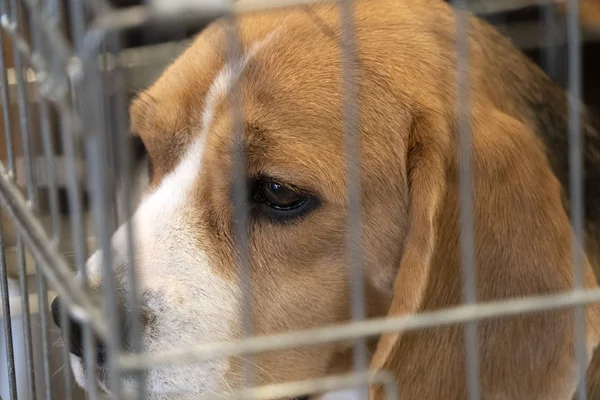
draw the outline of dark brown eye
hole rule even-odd
[[[267,181],[262,183],[262,193],[267,204],[272,207],[279,210],[289,210],[300,206],[305,201],[306,197],[302,195],[293,189],[275,181]]]
[[[300,189],[277,180],[268,178],[255,179],[251,184],[252,191],[251,200],[253,205],[254,215],[258,217],[263,217],[274,222],[289,222],[304,215],[320,205],[318,198]]]

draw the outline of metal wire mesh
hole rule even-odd
[[[0,100],[3,106],[4,146],[0,168],[0,278],[4,365],[6,386],[0,388],[2,399],[99,399],[106,395],[95,379],[99,357],[107,361],[100,372],[106,374],[114,398],[152,398],[146,386],[148,369],[156,366],[204,362],[221,357],[242,357],[247,388],[222,395],[227,398],[294,398],[352,387],[364,387],[362,398],[366,398],[366,384],[382,384],[388,399],[399,398],[395,378],[385,371],[369,371],[367,340],[385,333],[463,324],[469,399],[481,399],[479,375],[482,362],[478,350],[478,323],[493,318],[571,307],[575,310],[576,353],[579,380],[578,399],[587,398],[585,377],[587,358],[584,305],[600,301],[600,289],[584,290],[583,250],[573,245],[574,288],[572,292],[483,303],[477,302],[470,118],[468,20],[467,11],[482,15],[537,6],[543,10],[543,31],[539,43],[549,75],[561,58],[558,41],[566,41],[568,53],[570,200],[574,243],[583,243],[585,226],[584,212],[580,102],[582,95],[579,14],[579,1],[569,0],[564,36],[557,32],[557,15],[552,1],[452,1],[457,14],[457,104],[463,305],[416,315],[366,319],[366,306],[361,211],[359,94],[353,1],[338,2],[340,13],[344,150],[348,193],[347,238],[351,321],[333,326],[262,336],[253,335],[252,270],[249,265],[248,215],[243,147],[242,94],[236,86],[231,93],[231,130],[236,138],[233,180],[236,262],[241,274],[244,340],[203,344],[192,347],[166,349],[158,354],[144,354],[142,338],[143,323],[135,264],[135,228],[126,223],[128,267],[121,283],[113,271],[112,236],[117,227],[135,211],[133,174],[136,167],[128,134],[128,84],[137,90],[153,81],[165,65],[176,57],[187,42],[172,43],[147,49],[124,49],[122,32],[150,23],[161,26],[226,18],[229,23],[226,58],[234,61],[241,53],[235,16],[246,12],[313,3],[313,0],[227,2],[158,0],[119,9],[101,0],[59,2],[55,0],[3,0],[0,4],[2,33],[0,40]],[[353,373],[263,386],[256,386],[256,364],[252,357],[262,352],[348,340],[353,342]],[[54,351],[58,332],[51,326],[49,305],[59,294],[61,301],[60,326],[80,323],[87,382],[85,395],[74,384],[69,365],[70,329],[62,329],[63,350]],[[87,264],[91,244],[102,251],[103,278],[101,299],[89,288]],[[122,188],[124,218],[115,203],[118,189]],[[120,284],[129,286],[125,306],[120,303]],[[69,215],[61,215],[61,194],[67,198]],[[134,389],[124,387],[124,376],[135,382]],[[523,47],[532,46],[531,35],[526,35]],[[123,332],[122,319],[128,319],[127,332]],[[87,194],[91,200],[91,210],[85,207]],[[14,246],[16,256],[7,257]]]

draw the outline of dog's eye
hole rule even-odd
[[[272,220],[283,222],[297,218],[304,215],[308,212],[315,208],[318,204],[317,198],[293,186],[289,185],[277,180],[264,178],[255,180],[252,185],[252,201],[255,212]]]
[[[274,181],[261,182],[260,192],[265,202],[271,207],[278,210],[288,210],[296,208],[302,205],[302,203],[307,199],[303,195],[297,192],[293,189],[281,183]]]

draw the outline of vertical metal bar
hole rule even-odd
[[[61,3],[57,0],[46,0],[45,11],[47,17],[54,26],[58,28],[61,26],[62,18],[62,8]]]
[[[468,304],[476,304],[476,282],[474,236],[473,195],[472,188],[471,147],[471,120],[469,102],[469,27],[470,21],[465,0],[454,0],[453,3],[456,9],[457,73],[457,108],[459,132],[459,154],[458,159],[459,179],[460,228],[462,291],[463,303]],[[476,322],[467,322],[464,327],[464,337],[466,352],[466,361],[467,383],[469,399],[474,400],[480,400],[479,356],[478,351],[478,335]]]
[[[40,327],[42,342],[43,368],[44,372],[45,399],[52,400],[52,389],[50,365],[50,351],[49,346],[48,323],[47,319],[48,313],[48,307],[47,284],[40,265],[36,261],[36,273],[38,297],[38,303],[40,318]]]
[[[583,230],[584,218],[582,152],[581,109],[580,105],[581,97],[581,79],[580,75],[581,69],[581,43],[579,21],[579,0],[568,0],[568,8],[567,23],[568,57],[569,117],[569,159],[570,169],[569,173],[571,205],[571,215],[573,227],[572,246],[573,278],[574,290],[582,289],[584,281],[583,259]],[[583,400],[587,399],[586,386],[587,354],[585,319],[585,307],[576,305],[574,312],[575,351],[579,381],[577,392],[578,399]]]
[[[78,180],[78,172],[75,141],[79,138],[80,131],[70,116],[68,110],[63,106],[60,111],[61,135],[62,144],[65,158],[68,183],[67,188],[71,213],[71,226],[75,258],[82,285],[87,288],[88,284],[88,279],[86,263],[86,233],[81,198],[80,199],[81,189]],[[97,392],[95,379],[96,371],[96,359],[95,344],[91,324],[86,321],[82,323],[85,368],[87,381],[87,395],[90,400],[97,400]],[[63,337],[67,341],[67,336]]]
[[[57,0],[47,0],[45,3],[45,14],[48,20],[48,25],[60,33],[62,37],[66,38],[66,27],[62,24],[63,20],[63,3]],[[46,59],[52,61],[53,78],[59,81],[59,85],[67,85],[66,67],[64,62],[61,58],[59,54],[55,52],[51,52],[50,54],[46,53]],[[50,49],[51,45],[46,48]]]
[[[3,233],[2,218],[4,214],[0,208],[0,291],[3,315],[3,325],[5,336],[6,358],[9,386],[10,400],[17,400],[17,392],[15,366],[14,352],[12,336],[12,327],[10,307],[10,301],[8,291],[8,277],[5,253],[5,249]]]
[[[72,39],[76,52],[78,52],[82,49],[83,39],[85,35],[86,17],[84,1],[82,0],[70,0],[69,4],[69,8],[71,20],[71,29]]]
[[[365,319],[365,296],[363,264],[364,260],[362,237],[361,199],[362,195],[360,169],[360,125],[359,86],[358,82],[359,70],[358,57],[356,53],[354,17],[354,0],[345,0],[340,3],[340,42],[342,54],[342,115],[345,152],[348,199],[347,224],[347,252],[349,272],[349,290],[352,320],[356,321]],[[366,338],[362,337],[354,341],[353,354],[353,364],[355,372],[362,372],[367,370],[367,355]],[[365,399],[369,396],[366,384],[361,390],[361,397]]]
[[[15,163],[12,138],[12,130],[10,114],[10,104],[9,89],[7,75],[7,66],[4,57],[4,33],[0,31],[0,94],[3,107],[4,130],[6,143],[7,155],[7,164],[8,172],[11,177],[14,177],[15,173]],[[0,12],[3,16],[8,14],[7,0],[3,0],[0,3]]]
[[[93,98],[103,94],[102,82],[96,56],[93,52],[90,57],[84,60],[84,70],[83,89],[87,95],[83,110],[83,119],[89,123],[90,131],[85,138],[85,143],[88,166],[88,174],[91,185],[92,203],[102,257],[103,307],[108,320],[111,335],[107,338],[107,364],[110,390],[112,395],[119,399],[121,395],[121,388],[120,369],[118,363],[118,356],[122,346],[121,341],[120,316],[118,304],[116,282],[112,267],[112,261],[111,230],[109,224],[110,212],[108,195],[113,192],[109,187],[110,181],[107,175],[106,167],[108,163],[107,157],[105,115],[103,99]]]
[[[58,204],[58,193],[56,182],[55,166],[53,156],[53,144],[51,134],[49,104],[45,98],[38,96],[38,102],[45,166],[45,172],[48,190],[51,219],[53,244],[57,247],[60,242],[60,222]],[[40,266],[36,261],[36,272],[38,284],[38,294],[43,357],[44,369],[45,395],[46,399],[52,399],[52,380],[50,368],[50,354],[47,317],[48,309],[47,282]],[[47,49],[42,49],[42,37],[36,24],[32,21],[31,25],[34,51],[48,55]],[[70,369],[65,369],[65,399],[71,399],[71,382]],[[68,327],[66,309],[62,303],[61,312],[61,326]],[[66,344],[70,341],[70,330],[66,328],[63,332]],[[62,348],[65,353],[65,365],[69,362],[68,344]]]
[[[63,145],[69,176],[68,192],[70,209],[72,210],[72,227],[75,249],[76,260],[83,285],[88,287],[88,279],[86,263],[87,246],[85,225],[81,200],[80,196],[81,192],[77,174],[77,150],[81,133],[80,126],[73,126],[75,121],[68,117],[66,110],[62,110],[61,120],[63,135]],[[88,400],[96,400],[98,396],[95,377],[97,370],[96,344],[91,325],[87,322],[83,324],[83,335],[84,357],[86,376],[86,392]],[[71,37],[76,53],[81,50],[86,28],[86,12],[83,0],[69,0],[69,11],[71,23]],[[82,93],[80,89],[72,85],[72,96],[73,108],[81,113],[81,105],[78,101],[78,94]],[[83,73],[81,64],[75,64],[79,69],[70,70],[71,80],[78,77],[74,75]]]
[[[17,254],[19,273],[20,292],[22,312],[23,325],[25,333],[24,338],[24,343],[26,355],[26,367],[28,376],[29,392],[30,399],[37,399],[32,342],[32,335],[29,300],[29,293],[27,281],[27,276],[25,252],[21,237],[17,234]]]
[[[101,60],[103,69],[100,75],[104,87],[109,88],[107,91],[112,93],[110,82],[113,71],[114,65],[110,65],[110,57],[107,42],[114,42],[115,34],[107,36],[101,47]],[[106,113],[105,117],[106,119],[104,135],[106,142],[107,149],[117,149],[114,143],[115,139],[114,126],[107,120],[111,119],[111,111],[110,94],[102,97],[103,106]],[[115,157],[112,151],[108,151],[106,155],[107,161],[107,165],[109,172],[107,175],[108,187],[114,187],[115,179]],[[110,200],[111,206],[108,210],[111,215],[107,221],[110,221],[110,227],[111,231],[116,230],[118,226],[118,218],[116,202],[116,196],[112,196]]]
[[[71,375],[70,364],[70,357],[69,344],[71,339],[70,334],[70,329],[66,329],[61,332],[64,342],[62,348],[62,354],[64,362],[64,385],[65,393],[64,391],[65,400],[72,400],[72,386],[73,384]],[[60,326],[67,327],[69,323],[68,314],[68,308],[65,302],[60,302]]]
[[[542,28],[544,29],[543,42],[541,46],[543,50],[542,59],[542,65],[547,74],[554,79],[557,74],[557,47],[556,43],[558,34],[557,29],[556,12],[554,4],[550,4],[542,6],[542,15],[543,21]]]
[[[21,57],[21,54],[17,46],[13,46],[14,68],[17,87],[17,94],[19,109],[19,115],[21,134],[21,138],[25,169],[27,193],[28,202],[30,207],[35,208],[35,197],[34,178],[30,145],[30,129],[28,117],[27,88],[27,83],[24,79],[24,68]],[[23,324],[25,332],[24,342],[26,354],[26,365],[28,376],[29,392],[30,398],[37,399],[33,353],[32,334],[27,275],[25,252],[21,237],[17,234],[17,253],[19,272],[20,289]],[[19,32],[20,21],[19,4],[17,0],[11,0],[10,5],[10,14],[13,24],[15,24],[15,31]]]
[[[54,160],[52,134],[50,124],[50,111],[48,101],[41,96],[38,96],[38,103],[41,128],[41,132],[45,164],[45,172],[48,189],[49,203],[51,216],[52,234],[52,238],[55,244],[58,244],[60,237],[60,222],[58,204],[58,191],[56,181],[55,165]],[[33,22],[31,25],[34,49],[34,51],[48,54],[42,48],[42,38],[38,28]]]
[[[69,174],[69,188],[70,206],[73,211],[72,216],[72,226],[74,234],[76,256],[79,272],[84,286],[88,287],[88,279],[86,262],[87,244],[84,234],[86,232],[80,195],[81,191],[78,180],[76,163],[78,151],[78,145],[81,138],[81,126],[74,126],[75,120],[67,117],[66,110],[63,110],[61,121],[63,128],[63,145],[68,164]],[[96,384],[97,363],[96,344],[91,325],[86,322],[83,326],[84,357],[86,376],[86,392],[88,400],[95,400],[99,397]],[[85,9],[84,2],[80,0],[70,0],[69,7],[71,22],[72,39],[76,52],[81,49],[85,32]],[[73,108],[80,113],[82,108],[77,95],[82,93],[81,88],[72,85],[72,96]],[[70,74],[72,80],[83,73],[83,66],[79,63],[73,65],[79,68],[71,68]],[[72,132],[72,137],[68,135]]]
[[[118,138],[117,149],[118,165],[122,168],[120,172],[125,190],[125,204],[124,204],[126,220],[128,282],[130,290],[128,294],[128,301],[130,328],[128,333],[131,343],[132,351],[137,354],[141,354],[143,348],[141,322],[141,310],[138,292],[138,283],[136,271],[133,226],[131,219],[133,214],[132,193],[132,172],[133,172],[131,143],[128,139],[127,107],[124,89],[124,72],[121,66],[120,59],[117,59],[115,68],[112,88],[115,94],[116,124],[116,130]],[[136,398],[142,400],[147,397],[146,388],[146,373],[143,369],[133,374],[137,384]],[[116,51],[120,48],[120,43],[115,43]]]
[[[97,354],[96,349],[97,343],[90,325],[86,323],[83,328],[83,336],[84,354],[83,352],[85,366],[86,388],[87,399],[94,400],[98,399],[98,393],[96,379],[98,367],[97,369]]]
[[[25,160],[25,173],[28,198],[30,202],[34,201],[33,174],[33,169],[31,163],[32,160],[30,148],[30,129],[29,125],[26,86],[27,82],[24,79],[24,70],[22,62],[21,54],[17,46],[13,46],[14,67],[17,89],[17,96],[19,107],[19,115],[22,143],[23,156]],[[19,28],[19,2],[16,0],[11,0],[10,9],[10,16],[17,32]]]
[[[231,129],[233,141],[233,195],[234,217],[236,257],[239,272],[240,286],[243,296],[242,325],[244,338],[253,336],[253,302],[251,269],[248,242],[248,211],[246,203],[246,184],[244,150],[244,128],[242,118],[243,107],[241,86],[236,82],[233,86],[230,93],[230,101]],[[226,56],[227,62],[234,63],[243,56],[243,51],[239,36],[237,22],[234,15],[227,15],[227,23]],[[250,357],[245,357],[242,361],[244,381],[245,387],[251,387],[255,379],[254,364]]]
[[[29,13],[32,22],[36,24],[43,33],[45,38],[47,39],[52,46],[54,54],[61,59],[65,65],[72,56],[72,49],[66,39],[56,27],[51,24],[47,19],[43,18],[39,5],[39,0],[22,0],[28,7],[30,12]],[[55,70],[54,74],[60,74],[62,79],[64,74],[64,70]]]
[[[69,0],[69,12],[71,27],[71,39],[75,50],[75,54],[80,55],[84,44],[84,39],[86,32],[86,9],[83,0]],[[71,84],[71,98],[74,109],[78,115],[82,115],[82,105],[79,101],[78,94],[82,93],[79,82],[81,81],[84,67],[80,58],[74,58],[73,61],[69,67],[69,77]]]
[[[116,283],[112,268],[112,260],[108,214],[108,204],[107,193],[109,193],[107,179],[104,169],[106,165],[105,153],[107,147],[99,134],[86,138],[86,153],[89,160],[90,174],[90,181],[92,185],[92,196],[94,200],[94,211],[101,251],[102,252],[103,282],[102,292],[104,313],[108,316],[111,335],[107,339],[106,347],[108,351],[107,364],[111,394],[118,399],[121,394],[121,387],[119,367],[116,361],[121,347],[119,318]]]
[[[60,224],[58,208],[58,198],[55,171],[53,157],[53,146],[51,136],[51,131],[49,117],[49,106],[47,100],[41,96],[38,96],[38,103],[44,156],[46,165],[45,172],[48,188],[48,192],[51,218],[52,232],[52,238],[54,245],[58,245],[60,238]],[[39,264],[36,262],[36,271],[38,286],[38,294],[43,356],[45,388],[45,393],[46,399],[51,399],[52,395],[48,326],[47,318],[48,310],[47,283]],[[33,42],[33,49],[40,54],[43,54],[42,43],[42,39],[39,28],[33,19],[30,19],[31,30]]]

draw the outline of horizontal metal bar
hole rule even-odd
[[[120,62],[124,72],[128,91],[132,94],[144,89],[156,80],[167,66],[192,43],[192,39],[169,42],[157,45],[153,45],[127,49],[120,53]],[[541,33],[538,23],[516,23],[497,27],[502,33],[510,38],[516,46],[524,51],[538,49],[543,42],[540,37]],[[30,102],[38,102],[38,89],[34,70],[28,69],[26,75]],[[8,68],[7,73],[11,103],[16,104],[16,82],[14,69]],[[600,32],[584,31],[582,35],[582,42],[591,42],[600,41]],[[558,24],[555,45],[566,44],[566,35],[562,26]],[[110,68],[114,64],[114,60],[110,60],[110,55],[107,64]],[[101,69],[105,69],[104,63]]]
[[[157,45],[146,46],[124,50],[120,55],[120,60],[127,84],[127,90],[131,93],[135,93],[146,88],[157,79],[166,67],[192,43],[192,39],[169,42]],[[516,23],[498,28],[502,33],[511,38],[514,44],[523,51],[538,49],[543,42],[540,37],[541,32],[537,23]],[[38,102],[37,84],[34,72],[29,68],[26,75],[28,85],[30,101]],[[7,75],[9,86],[11,103],[16,104],[16,82],[13,68],[7,70]],[[594,42],[600,40],[600,32],[586,31],[582,35],[582,42]],[[558,31],[555,45],[560,45],[566,43],[566,35]],[[108,66],[114,65],[114,61],[108,60]],[[559,25],[555,29],[565,29]]]
[[[100,15],[94,20],[92,25],[94,29],[104,30],[109,31],[120,30],[138,27],[150,21],[152,17],[151,10],[148,6],[144,5],[139,6],[135,6],[119,9],[113,9]]]
[[[213,0],[173,0],[169,1],[157,0],[150,0],[146,14],[149,19],[154,19],[162,21],[175,20],[192,20],[198,18],[215,18],[220,16],[240,14],[252,12],[320,3],[338,3],[340,0],[263,0],[241,1]]]
[[[168,1],[160,0],[151,0],[149,6],[151,15],[156,18],[178,18],[188,15],[201,15],[226,14],[232,12],[235,14],[271,9],[310,4],[324,1],[322,0],[254,0],[238,1],[216,0],[172,0]],[[563,2],[560,0],[468,0],[465,7],[471,12],[480,15],[487,15],[513,11],[532,6],[559,4]],[[332,4],[338,0],[330,0]],[[137,13],[142,13],[138,9]]]
[[[120,368],[124,370],[137,370],[159,365],[198,362],[220,357],[239,356],[254,353],[340,341],[350,340],[362,337],[376,336],[383,333],[414,330],[437,326],[441,326],[515,315],[531,313],[600,302],[600,288],[591,290],[576,290],[548,296],[534,296],[470,305],[465,305],[407,316],[381,318],[355,322],[320,328],[273,335],[253,337],[236,343],[226,342],[211,343],[190,347],[173,349],[154,355],[142,355],[122,354],[120,358]]]
[[[503,13],[520,10],[526,8],[536,6],[556,5],[561,4],[564,0],[465,0],[465,4],[468,11],[481,16]]]
[[[264,400],[278,398],[296,398],[307,395],[321,394],[336,391],[355,388],[366,383],[372,385],[380,385],[384,386],[385,399],[390,400],[394,400],[398,399],[398,392],[397,383],[392,374],[385,370],[379,371],[371,371],[362,372],[354,372],[343,375],[335,375],[322,378],[316,378],[254,387],[240,390],[225,394],[216,394],[212,393],[208,396],[200,397],[199,400],[212,400],[216,399],[225,400],[229,399],[236,400],[243,398],[247,400]],[[136,394],[132,393],[125,393],[122,397],[126,400],[136,400]],[[177,393],[177,395],[184,395],[184,393]]]
[[[111,10],[111,4],[105,0],[78,0],[88,5],[92,9],[94,13],[98,13],[99,14]]]
[[[125,50],[120,53],[120,60],[121,66],[124,70],[128,90],[133,93],[145,88],[160,76],[162,71],[179,55],[180,55],[191,42],[191,40],[184,40],[157,45],[147,46]],[[26,70],[25,78],[27,83],[29,99],[32,102],[38,102],[38,83],[34,71],[30,68]],[[7,78],[9,89],[9,97],[12,104],[17,104],[16,79],[14,68],[9,68],[7,71]],[[103,71],[114,66],[115,60],[109,55],[102,60],[98,59]]]
[[[243,399],[265,400],[277,398],[297,398],[302,396],[319,394],[346,389],[353,389],[365,384],[378,384],[384,386],[385,390],[385,398],[388,400],[394,400],[398,399],[397,390],[397,384],[393,376],[387,371],[369,371],[365,372],[356,372],[344,375],[310,379],[299,381],[268,385],[240,390],[220,396],[213,394],[201,398],[201,400],[218,399]]]
[[[197,23],[201,20],[208,20],[227,15],[270,9],[310,4],[324,1],[322,0],[284,0],[276,1],[268,0],[233,2],[214,0],[210,1],[182,0],[177,1],[151,0],[149,5],[136,6],[118,10],[112,10],[99,16],[92,24],[94,31],[106,31],[127,29],[140,26],[152,21],[169,22],[190,22]],[[338,0],[328,0],[332,3]]]

